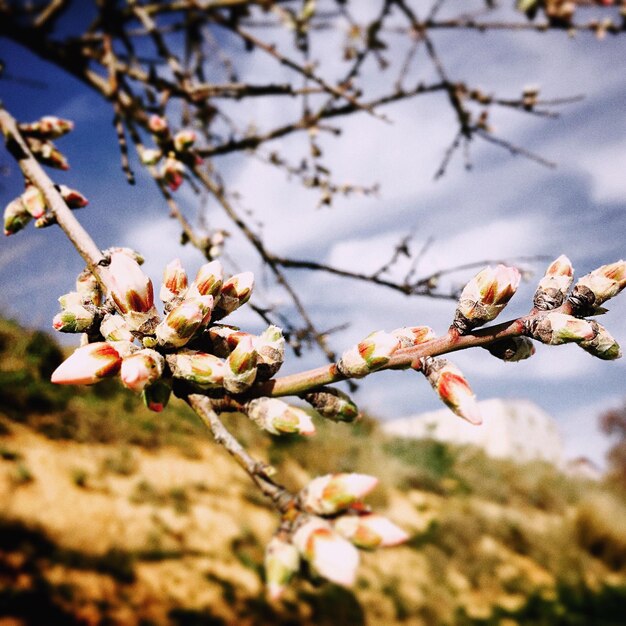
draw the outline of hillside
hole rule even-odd
[[[339,470],[366,471],[382,478],[369,501],[410,532],[411,540],[402,547],[364,554],[356,588],[350,591],[325,582],[297,581],[280,605],[264,600],[261,565],[264,547],[276,526],[276,516],[225,452],[212,443],[196,417],[178,402],[161,414],[148,413],[135,397],[109,382],[89,388],[55,388],[45,381],[62,356],[58,347],[44,334],[26,332],[11,322],[0,321],[0,624],[77,624],[214,626],[263,624],[292,625],[414,625],[622,624],[626,594],[626,504],[606,486],[575,481],[542,464],[517,465],[490,459],[470,448],[457,448],[430,441],[405,441],[384,436],[370,419],[355,425],[318,423],[318,435],[312,439],[271,440],[234,416],[228,425],[260,456],[271,461],[287,484],[297,489],[314,475]]]

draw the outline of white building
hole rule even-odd
[[[510,459],[519,462],[534,460],[545,460],[560,468],[564,465],[563,442],[554,419],[539,407],[529,400],[511,400],[491,399],[479,403],[483,418],[483,424],[479,426],[472,425],[456,416],[447,408],[436,411],[390,421],[382,425],[384,431],[395,436],[415,438],[430,438],[459,445],[474,445],[481,448],[490,456]]]

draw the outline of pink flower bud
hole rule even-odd
[[[100,332],[104,339],[111,342],[122,341],[132,342],[134,338],[127,323],[122,316],[115,314],[105,316],[100,326]]]
[[[199,296],[186,299],[180,304],[171,309],[165,318],[156,328],[156,336],[158,344],[166,348],[181,347],[187,344],[195,334],[205,326],[210,319],[213,303],[213,296]]]
[[[462,372],[452,363],[446,359],[426,357],[423,361],[422,371],[443,402],[458,416],[475,425],[482,424],[482,419],[476,398]]]
[[[161,168],[160,174],[167,185],[172,191],[176,191],[181,185],[184,179],[185,167],[183,163],[172,156],[168,156],[164,162]]]
[[[223,382],[225,369],[225,363],[215,355],[203,352],[183,349],[174,354],[166,356],[166,359],[174,378],[184,379],[194,384],[203,389],[218,388],[223,386]]]
[[[196,135],[194,131],[190,130],[182,130],[175,134],[174,139],[174,147],[177,152],[184,152],[188,150],[192,147],[196,140]]]
[[[32,217],[30,213],[25,208],[20,198],[17,198],[6,205],[4,212],[4,234],[7,236],[17,233],[26,226]]]
[[[154,114],[149,117],[148,123],[148,127],[150,131],[156,135],[162,136],[166,134],[168,130],[168,124],[167,119],[158,115]]]
[[[214,261],[203,264],[198,271],[196,276],[190,287],[190,292],[199,295],[211,295],[215,297],[219,294],[222,286],[223,278],[223,269],[220,261]]]
[[[436,336],[432,328],[425,326],[416,326],[414,327],[405,327],[396,329],[390,332],[400,340],[400,348],[411,347],[434,339]]]
[[[333,526],[336,531],[360,549],[372,549],[380,547],[388,547],[398,545],[408,540],[409,535],[386,517],[375,514],[366,514],[362,515],[346,515],[338,517],[335,521]]]
[[[53,318],[53,328],[59,332],[78,333],[85,332],[94,324],[95,312],[86,308],[80,304],[74,303]]]
[[[353,473],[340,473],[336,474],[330,474],[313,479],[300,493],[300,500],[305,511],[322,515],[331,515],[347,509],[367,495],[378,483],[378,478],[369,475]]]
[[[20,197],[24,207],[33,218],[37,219],[43,216],[48,208],[44,197],[40,190],[35,186],[31,184],[28,184],[25,190]]]
[[[465,287],[462,292],[455,313],[454,326],[462,333],[467,332],[472,329],[496,318],[504,308],[516,291],[520,280],[520,274],[517,268],[499,265],[495,269],[490,266],[480,271]]]
[[[571,342],[591,341],[595,336],[595,332],[591,322],[565,314],[553,311],[531,321],[528,334],[535,339],[549,345],[558,345]]]
[[[179,259],[174,259],[165,267],[162,285],[160,292],[160,299],[165,303],[171,302],[174,298],[181,298],[186,294],[188,283],[187,275]]]
[[[319,575],[339,585],[350,586],[354,584],[359,561],[358,552],[354,546],[335,532],[325,520],[311,515],[296,531],[293,537],[293,543],[302,555]]]
[[[285,341],[281,329],[271,324],[259,337],[254,339],[254,343],[258,356],[257,361],[258,373],[257,378],[260,380],[267,380],[276,374],[284,362],[285,354]]]
[[[89,203],[85,196],[84,196],[78,191],[74,189],[70,188],[65,185],[59,185],[59,191],[63,199],[67,205],[71,209],[77,209],[86,207]]]
[[[626,261],[621,260],[614,263],[602,266],[579,279],[574,288],[570,301],[578,313],[591,314],[602,304],[622,291],[626,285]]]
[[[544,276],[539,283],[534,296],[534,305],[536,309],[543,310],[550,310],[558,307],[564,302],[573,279],[573,274],[574,270],[570,261],[565,255],[560,255],[548,268]]]
[[[224,317],[246,303],[250,298],[254,284],[254,276],[252,272],[242,272],[231,277],[223,283],[220,291],[220,295],[216,309],[217,319]]]
[[[55,116],[44,116],[38,121],[31,123],[19,125],[20,131],[25,135],[42,139],[55,139],[60,137],[71,131],[75,127],[72,121],[59,118]]]
[[[111,344],[104,342],[88,344],[79,348],[68,358],[56,368],[51,377],[51,382],[57,384],[93,384],[105,377],[114,376],[119,371],[122,360],[119,353]]]
[[[142,164],[149,166],[156,165],[163,155],[161,151],[157,149],[144,149],[141,153],[140,157]]]
[[[156,351],[149,349],[142,349],[124,357],[121,366],[120,374],[123,385],[129,389],[137,393],[142,392],[146,386],[153,383],[160,378],[163,372],[164,358]]]
[[[311,417],[307,412],[299,408],[291,406],[276,398],[265,397],[252,400],[246,404],[246,412],[249,418],[261,428],[274,435],[289,434],[314,435],[315,429]]]
[[[267,545],[264,559],[266,585],[269,598],[274,601],[280,599],[292,577],[299,570],[300,562],[300,558],[297,548],[291,543],[275,535]]]
[[[372,333],[357,345],[343,353],[341,358],[338,364],[338,368],[344,375],[355,378],[362,377],[385,366],[388,362],[391,356],[401,345],[401,340],[395,335],[381,331]]]
[[[42,141],[38,139],[27,137],[27,143],[34,157],[42,164],[51,167],[64,170],[68,170],[69,166],[65,157],[54,145],[52,142],[46,141]]]
[[[148,313],[154,306],[152,281],[142,271],[138,263],[125,253],[117,252],[111,255],[111,261],[109,266],[110,276],[110,294],[120,311],[124,314],[132,312]]]
[[[254,383],[257,373],[257,354],[250,336],[246,336],[241,339],[232,353],[228,356],[224,378],[224,386],[230,393],[241,393],[246,390]]]
[[[237,330],[235,327],[217,325],[211,326],[208,330],[208,334],[211,341],[212,352],[218,356],[226,358],[236,347],[241,339],[245,337],[249,337],[254,340],[252,334]]]

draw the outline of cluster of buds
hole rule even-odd
[[[25,190],[21,195],[13,200],[4,209],[4,234],[8,236],[20,231],[34,218],[35,227],[42,228],[53,224],[56,220],[50,211],[43,193],[35,186],[26,181]],[[60,185],[56,187],[65,202],[70,209],[84,208],[88,203],[87,199],[79,192],[64,185]]]
[[[181,130],[172,136],[169,127],[167,119],[155,114],[148,119],[148,128],[159,147],[143,149],[140,155],[141,160],[144,165],[155,166],[163,159],[159,172],[159,176],[172,191],[176,191],[183,182],[186,170],[185,163],[197,163],[201,161],[197,155],[193,153],[193,147],[196,140],[196,133],[188,129]]]
[[[340,585],[349,586],[354,583],[359,562],[358,548],[367,550],[401,544],[409,538],[408,534],[384,516],[372,513],[361,500],[372,491],[378,482],[376,478],[368,475],[351,473],[328,474],[314,479],[297,496],[299,514],[292,520],[287,520],[268,544],[265,559],[266,580],[268,595],[275,600],[282,596],[290,580],[300,569],[302,560],[306,561],[309,567],[315,574]]]
[[[52,167],[65,170],[69,169],[68,163],[64,156],[50,140],[58,138],[70,132],[73,128],[73,122],[53,116],[45,116],[34,122],[21,124],[20,123],[19,128],[30,150],[37,160],[43,164]]]

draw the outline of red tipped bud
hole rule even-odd
[[[138,393],[143,391],[146,386],[151,384],[160,378],[163,372],[164,358],[156,351],[149,349],[142,349],[124,357],[121,366],[120,374],[123,385],[129,389]]]
[[[584,315],[592,314],[607,300],[615,296],[626,287],[626,261],[621,260],[614,263],[602,266],[579,279],[569,300],[576,312]]]
[[[65,185],[59,185],[59,191],[63,199],[67,205],[71,209],[77,209],[86,207],[89,203],[85,196],[78,191],[74,189],[70,188]]]
[[[299,570],[300,562],[299,552],[295,546],[289,542],[284,540],[275,535],[270,541],[266,547],[264,564],[265,566],[265,576],[268,595],[271,600],[278,600],[283,594],[286,587],[295,573]]]
[[[257,373],[257,354],[250,336],[242,338],[227,359],[224,380],[224,386],[230,393],[241,393],[248,389],[255,381]]]
[[[316,432],[310,416],[307,412],[297,407],[293,407],[278,399],[264,397],[252,400],[246,404],[246,412],[249,418],[261,428],[274,435],[291,434],[311,435]]]
[[[72,121],[59,118],[55,116],[45,116],[35,122],[19,125],[20,130],[24,135],[41,139],[56,139],[68,133],[75,127]]]
[[[158,115],[154,114],[149,117],[148,123],[148,127],[150,131],[156,135],[161,136],[167,134],[168,130],[168,124],[167,119]]]
[[[168,348],[182,347],[188,343],[194,335],[206,325],[210,319],[213,303],[213,296],[199,296],[186,299],[180,304],[171,309],[165,318],[156,328],[156,337],[159,345]]]
[[[360,549],[374,549],[380,547],[388,547],[398,545],[408,540],[409,535],[402,529],[385,517],[377,514],[366,514],[362,515],[345,515],[336,519],[334,523],[334,529],[341,535],[350,541]]]
[[[223,386],[223,382],[225,369],[225,362],[212,354],[190,350],[181,350],[175,354],[168,355],[166,359],[174,378],[184,379],[194,384],[203,389],[218,388]]]
[[[271,324],[259,337],[254,339],[254,343],[257,353],[258,379],[267,380],[276,374],[284,362],[285,352],[285,341],[281,329]]]
[[[190,286],[190,294],[205,295],[211,295],[215,297],[219,294],[222,286],[223,278],[223,269],[220,261],[213,261],[204,264],[200,267],[194,280]]]
[[[188,150],[192,147],[196,140],[196,135],[194,131],[190,130],[182,130],[175,134],[174,139],[174,147],[177,152],[184,152]]]
[[[338,369],[346,376],[357,378],[362,377],[385,366],[388,362],[392,354],[401,346],[401,342],[399,338],[393,334],[382,331],[372,333],[357,345],[343,353],[338,365]]]
[[[56,148],[52,142],[48,141],[42,141],[38,139],[27,137],[27,143],[34,157],[41,163],[50,167],[65,170],[69,169],[68,163],[64,155]]]
[[[168,156],[165,160],[161,168],[160,174],[167,185],[172,191],[176,191],[181,185],[184,179],[185,168],[184,164],[173,156]]]
[[[104,342],[88,344],[78,349],[52,373],[51,382],[57,384],[93,384],[105,377],[114,376],[119,371],[122,360],[119,353],[111,344]]]
[[[115,314],[105,316],[100,326],[100,334],[108,341],[125,341],[132,342],[134,338],[127,323],[122,316]]]
[[[231,277],[223,283],[220,291],[220,295],[216,309],[216,319],[224,317],[238,308],[247,302],[251,296],[254,284],[254,276],[252,272],[242,272]]]
[[[574,270],[570,261],[565,255],[560,255],[548,268],[544,276],[539,283],[534,296],[533,302],[536,309],[543,310],[550,310],[558,307],[564,302],[573,279]]]
[[[186,294],[188,283],[187,275],[179,259],[174,259],[165,267],[162,285],[160,292],[160,298],[164,303],[168,303],[177,298],[181,298]]]
[[[28,184],[25,190],[20,197],[22,203],[24,207],[33,218],[37,219],[43,216],[48,208],[44,197],[40,190],[35,186],[31,184]]]
[[[8,236],[17,233],[26,226],[32,217],[22,202],[20,198],[18,198],[6,205],[4,212],[4,234]]]
[[[157,380],[156,382],[144,388],[142,396],[145,406],[150,410],[156,412],[161,412],[168,404],[171,393],[171,388],[169,384],[162,380]]]
[[[432,328],[425,326],[417,326],[415,327],[405,327],[396,329],[390,332],[400,340],[400,348],[411,347],[434,339],[436,336]]]
[[[478,425],[483,422],[475,396],[461,371],[452,363],[446,359],[426,357],[423,361],[422,371],[443,402],[458,416],[473,424]]]

